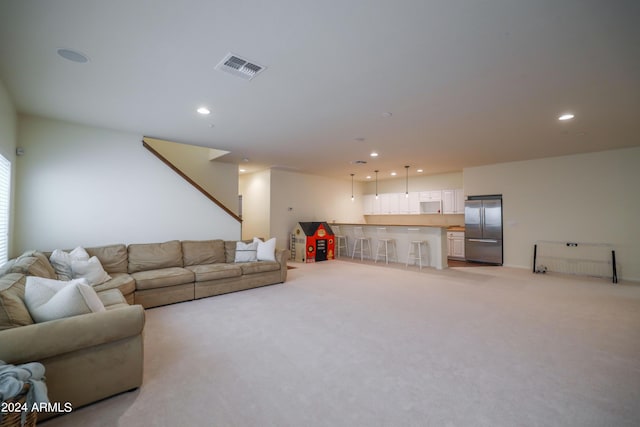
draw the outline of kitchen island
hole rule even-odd
[[[379,228],[386,228],[385,237],[395,239],[397,250],[397,262],[404,264],[407,262],[410,242],[416,238],[409,235],[409,229],[419,229],[419,239],[427,242],[428,249],[427,254],[424,258],[425,265],[439,269],[448,268],[447,259],[448,250],[447,245],[447,226],[405,225],[381,224],[332,223],[329,226],[339,225],[340,233],[347,237],[348,254],[344,253],[339,254],[342,257],[351,257],[355,242],[354,227],[362,227],[364,234],[371,239],[371,256],[366,258],[372,259],[376,259],[376,251],[378,246],[377,241],[378,237],[383,237],[378,235]],[[379,258],[378,262],[385,262],[383,258]]]

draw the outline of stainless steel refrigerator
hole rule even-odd
[[[503,263],[503,241],[502,218],[502,197],[498,195],[490,196],[469,196],[465,202],[465,257],[467,261],[472,261],[500,265]]]

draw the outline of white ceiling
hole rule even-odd
[[[269,166],[334,177],[362,179],[377,168],[383,180],[393,169],[404,175],[404,164],[429,174],[458,171],[471,166],[640,145],[640,2],[633,0],[441,0],[314,0],[216,0],[18,1],[0,0],[0,76],[20,112],[231,151],[220,160],[237,162],[251,170]],[[268,67],[250,82],[213,69],[229,51]],[[55,54],[58,47],[83,51],[91,60],[84,65],[68,61]],[[558,115],[572,111],[577,117],[569,122],[558,122]],[[205,118],[194,111],[205,104],[213,113]],[[367,160],[367,165],[351,165],[352,160]],[[376,160],[368,156],[374,150],[380,154]]]

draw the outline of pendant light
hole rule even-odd
[[[379,170],[376,170],[374,171],[376,175],[375,176],[375,190],[376,190],[375,194],[375,198],[378,199],[378,174]]]
[[[409,197],[408,186],[408,171],[410,166],[409,165],[405,165],[406,175],[406,190],[405,195],[407,199]]]
[[[350,174],[351,178],[351,200],[353,203],[354,199],[354,173],[352,173]]]

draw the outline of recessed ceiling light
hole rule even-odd
[[[244,173],[242,172],[246,172],[246,169],[241,168],[240,170],[239,168],[239,172]]]
[[[395,176],[398,174],[395,172],[391,172],[391,176]]]
[[[198,113],[202,115],[206,115],[210,114],[210,110],[208,108],[204,107],[199,107],[197,110]]]
[[[572,114],[570,113],[566,113],[568,114],[564,114],[559,117],[558,116],[558,120],[564,121],[573,119],[575,116]]]
[[[366,179],[371,179],[371,177],[372,176],[368,175],[367,174]]]
[[[418,174],[419,173],[422,173],[423,171],[423,169],[417,169]]]
[[[371,152],[370,156],[373,157],[377,157],[378,155],[378,153],[376,152]]]
[[[88,57],[80,52],[70,49],[65,48],[61,48],[57,50],[57,54],[63,58],[73,62],[80,63],[86,63],[89,61]]]

